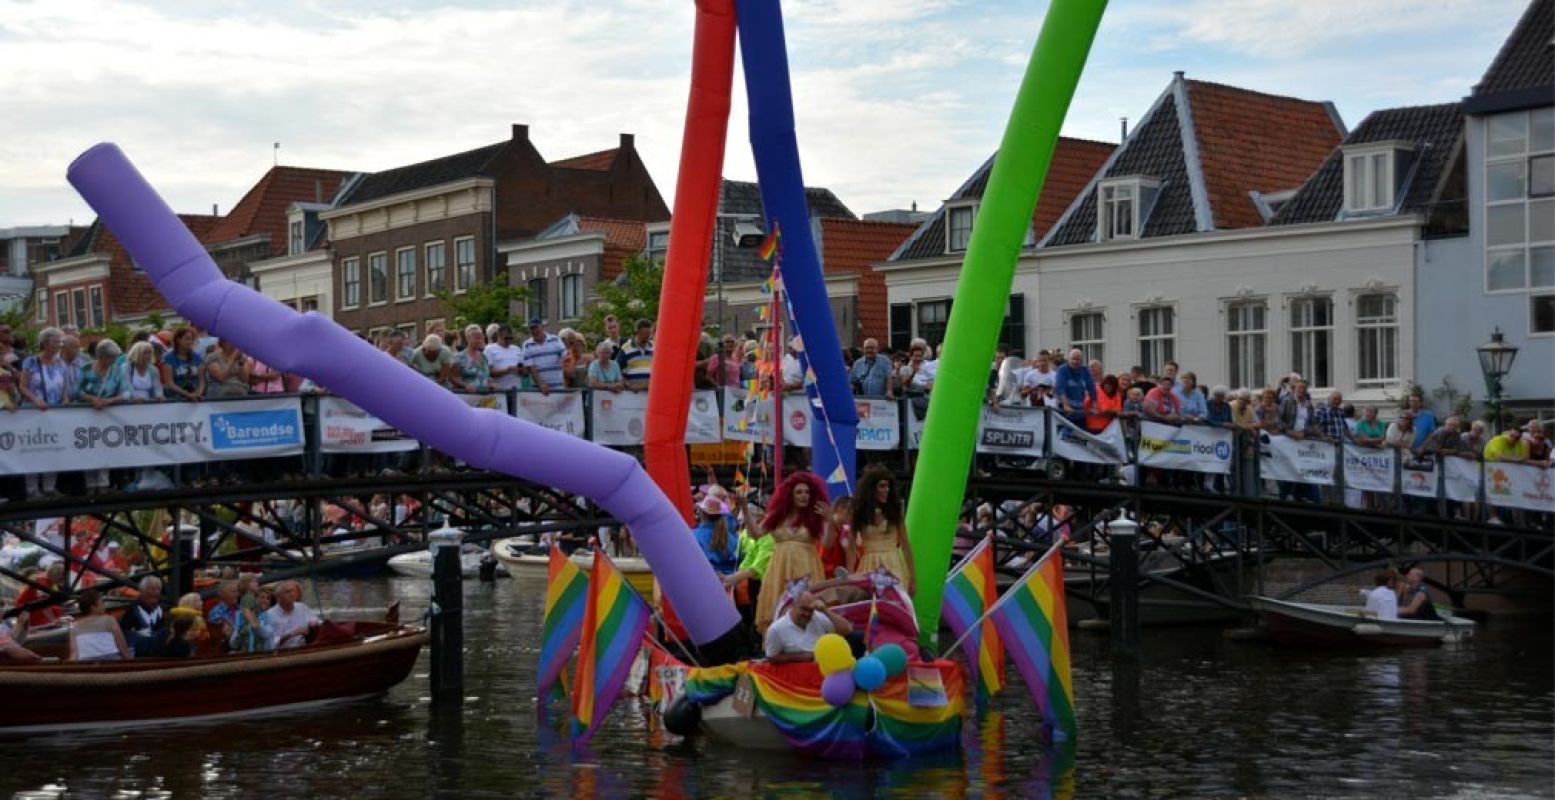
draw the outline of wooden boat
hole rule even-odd
[[[392,556],[387,563],[391,572],[402,576],[429,579],[433,576],[433,560],[430,550],[421,550]],[[466,545],[460,555],[462,578],[478,578],[482,562],[489,556],[486,551],[472,545]],[[510,571],[498,560],[496,567],[497,577],[507,577]]]
[[[1460,642],[1473,636],[1476,624],[1471,620],[1451,615],[1439,620],[1421,620],[1407,619],[1383,620],[1365,613],[1362,607],[1291,602],[1260,596],[1248,597],[1249,604],[1262,615],[1270,636],[1276,643],[1310,647],[1375,648],[1427,647]]]
[[[428,635],[423,628],[389,623],[357,622],[336,624],[332,629],[339,638],[299,648],[272,652],[177,659],[144,659],[87,663],[58,662],[0,667],[0,734],[44,733],[220,719],[232,716],[286,711],[379,694],[407,678]]]
[[[532,538],[528,536],[503,538],[493,543],[492,552],[512,576],[530,576],[543,577],[548,574],[549,558],[547,546],[533,543]],[[613,557],[612,561],[633,588],[646,596],[652,597],[653,585],[653,574],[645,559],[638,557]],[[576,550],[568,557],[583,570],[591,570],[593,562],[593,552],[588,550]]]

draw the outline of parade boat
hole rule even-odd
[[[428,635],[423,627],[384,622],[327,623],[313,642],[304,647],[269,652],[174,659],[83,662],[53,661],[33,665],[0,665],[0,735],[20,735],[137,726],[155,723],[204,721],[243,715],[286,711],[380,694],[407,678]]]
[[[1427,647],[1460,642],[1473,636],[1476,626],[1475,621],[1447,614],[1436,620],[1398,619],[1381,619],[1365,613],[1362,607],[1293,602],[1253,595],[1248,600],[1253,609],[1261,614],[1271,638],[1278,644],[1314,647],[1366,649],[1371,648],[1386,649],[1408,647]]]

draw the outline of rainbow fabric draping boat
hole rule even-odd
[[[717,667],[689,669],[683,691],[688,698],[700,705],[712,704],[733,693],[742,675],[748,675],[754,688],[755,706],[794,748],[807,754],[834,759],[859,759],[870,756],[899,757],[959,747],[962,722],[964,685],[962,671],[956,662],[941,660],[926,664],[916,664],[872,693],[858,692],[847,706],[833,707],[821,696],[821,674],[814,662],[779,664],[744,662]],[[927,706],[911,697],[909,673],[925,669],[936,672],[943,691]]]
[[[575,681],[572,690],[572,725],[575,747],[583,747],[595,731],[619,692],[639,651],[651,612],[643,598],[629,586],[605,553],[597,552],[593,562],[583,616]]]
[[[1000,598],[989,614],[1000,632],[1006,651],[1020,672],[1043,716],[1044,722],[1052,727],[1055,739],[1074,736],[1076,727],[1062,560],[1059,547],[1055,545]]]
[[[977,701],[980,705],[1003,688],[1005,657],[1003,644],[993,620],[979,621],[998,597],[991,535],[968,553],[947,579],[943,602],[942,616],[958,641],[964,638],[963,652],[967,654],[970,678],[976,689]]]
[[[565,667],[578,642],[587,594],[588,578],[582,570],[553,544],[550,553],[547,588],[544,610],[537,696],[543,704],[559,678],[565,691]]]

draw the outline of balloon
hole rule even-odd
[[[823,680],[821,690],[822,697],[831,705],[838,707],[846,705],[851,701],[856,689],[854,677],[850,671],[843,670],[827,675]]]
[[[894,677],[902,673],[906,669],[908,658],[906,652],[900,645],[893,643],[888,643],[874,650],[872,654],[885,668],[887,678]]]
[[[924,430],[908,510],[906,527],[914,559],[916,590],[913,599],[923,642],[931,644],[938,630],[944,584],[973,455],[988,372],[1011,289],[1016,263],[1068,108],[1106,5],[1106,0],[1058,0],[1050,4],[998,150],[961,269]]]
[[[854,666],[855,660],[847,640],[843,637],[834,633],[829,633],[822,636],[817,642],[814,653],[816,661],[823,675],[831,675],[838,672],[848,670]]]
[[[857,687],[866,692],[876,690],[885,683],[887,676],[887,670],[883,663],[876,657],[871,654],[858,659],[852,670],[853,680]]]

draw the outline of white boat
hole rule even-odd
[[[549,565],[548,545],[534,544],[531,535],[497,540],[493,543],[492,552],[513,576],[530,575],[542,577],[548,575]],[[632,586],[645,595],[651,594],[653,579],[651,570],[645,558],[634,556],[611,556],[612,562]],[[593,551],[580,549],[573,552],[569,557],[573,563],[585,570],[591,570],[593,563]]]
[[[394,556],[388,560],[387,565],[393,573],[404,576],[430,579],[433,575],[433,562],[430,550],[419,550]],[[487,557],[486,551],[473,545],[464,545],[460,557],[462,578],[478,578],[482,561]],[[497,577],[507,577],[509,573],[505,566],[499,559],[496,570]]]
[[[1450,615],[1435,620],[1399,619],[1385,620],[1366,613],[1362,607],[1292,602],[1252,595],[1248,600],[1253,609],[1261,613],[1271,637],[1278,643],[1325,647],[1372,648],[1424,647],[1459,642],[1473,636],[1476,626],[1475,621]]]

